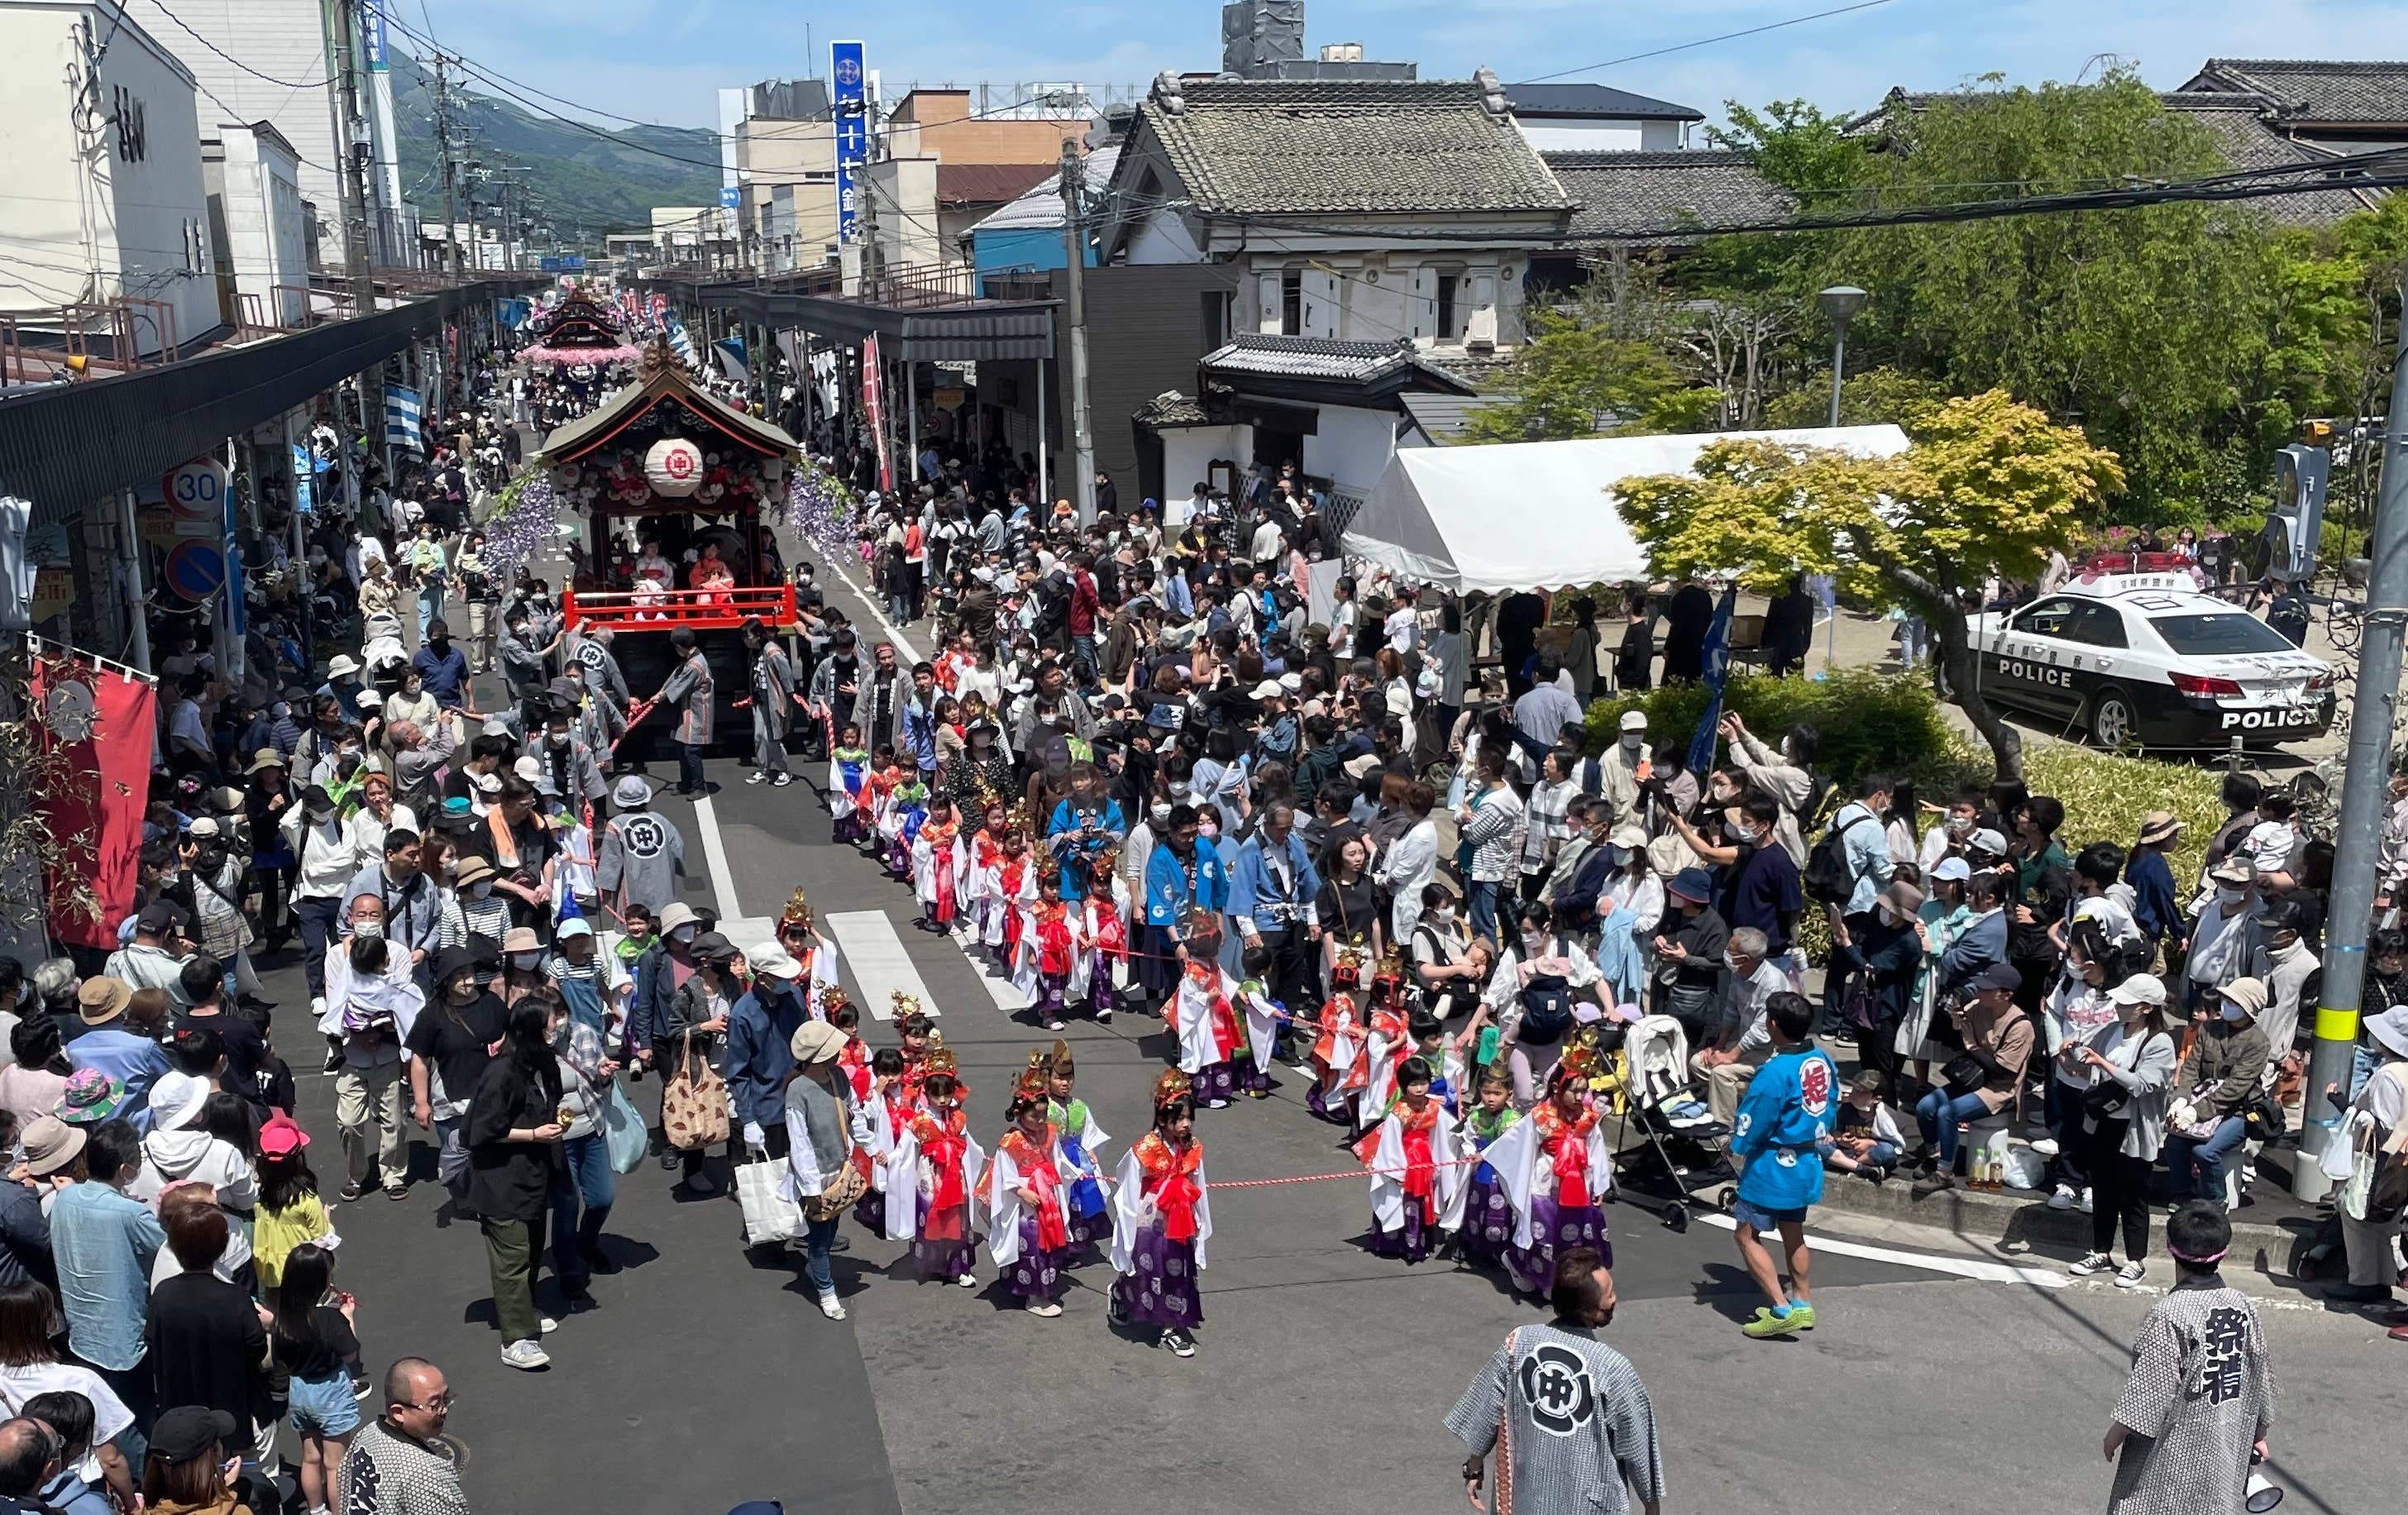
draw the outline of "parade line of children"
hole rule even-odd
[[[1513,1081],[1484,1010],[1455,1036],[1410,996],[1403,962],[1392,952],[1363,990],[1364,954],[1354,945],[1336,950],[1331,993],[1315,1014],[1298,1015],[1266,997],[1260,950],[1240,954],[1233,973],[1219,913],[1191,908],[1168,934],[1179,960],[1161,1010],[1178,1055],[1153,1093],[1154,1125],[1107,1178],[1100,1154],[1111,1139],[1077,1095],[1073,1050],[1063,1040],[1031,1055],[1003,1101],[1004,1128],[991,1153],[972,1133],[968,1087],[954,1056],[910,995],[896,996],[901,1047],[849,1062],[857,1105],[855,1160],[867,1188],[853,1214],[877,1236],[910,1244],[918,1278],[971,1288],[981,1238],[1008,1294],[1039,1319],[1059,1318],[1068,1270],[1104,1258],[1119,1276],[1109,1298],[1114,1322],[1152,1329],[1165,1349],[1192,1357],[1211,1216],[1197,1113],[1270,1094],[1274,1064],[1292,1036],[1312,1077],[1305,1103],[1315,1116],[1344,1127],[1369,1176],[1372,1252],[1416,1263],[1440,1253],[1502,1268],[1519,1290],[1543,1297],[1558,1251],[1585,1245],[1612,1256],[1601,1204],[1612,1183],[1611,1155],[1597,1112],[1609,1065],[1595,1038],[1574,1036],[1526,1116],[1512,1104]],[[924,924],[988,951],[1051,1031],[1077,1006],[1109,1023],[1121,973],[1132,965],[1127,895],[1103,829],[1056,821],[1054,854],[1039,859],[1000,800],[971,822],[882,752],[871,762],[848,726],[832,761],[828,794],[838,840],[859,846],[916,891]]]

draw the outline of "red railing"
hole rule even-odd
[[[606,625],[619,632],[667,632],[681,626],[698,630],[737,628],[749,619],[757,619],[771,628],[786,628],[797,623],[796,596],[792,585],[721,590],[688,590],[641,593],[616,592],[566,592],[563,596],[563,611],[568,626]]]

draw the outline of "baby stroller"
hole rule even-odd
[[[1690,1093],[1689,1051],[1681,1023],[1670,1016],[1649,1015],[1628,1028],[1622,1052],[1627,1068],[1623,1117],[1645,1136],[1648,1145],[1624,1155],[1619,1169],[1625,1186],[1664,1199],[1663,1224],[1677,1233],[1687,1228],[1687,1206],[1702,1189],[1733,1182],[1737,1176],[1725,1149],[1728,1133]],[[1728,1189],[1716,1202],[1727,1208]]]

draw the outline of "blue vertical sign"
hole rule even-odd
[[[389,36],[383,0],[367,0],[365,7],[366,19],[365,48],[367,67],[374,72],[389,71]]]
[[[851,244],[856,240],[859,226],[857,173],[867,160],[867,117],[864,44],[859,41],[838,41],[831,44],[831,70],[835,123],[835,157],[840,243]]]

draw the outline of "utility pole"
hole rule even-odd
[[[1081,524],[1092,523],[1096,514],[1094,446],[1090,419],[1083,276],[1086,243],[1083,222],[1082,164],[1076,141],[1066,137],[1061,146],[1061,189],[1065,208],[1071,436],[1076,475],[1074,493]]]
[[[457,207],[455,199],[457,173],[453,151],[454,144],[450,117],[450,97],[446,56],[437,50],[435,56],[437,79],[436,121],[437,140],[441,157],[446,212],[445,234],[450,274],[456,282],[460,274]]]
[[[354,317],[365,317],[377,310],[369,236],[367,173],[373,144],[364,106],[358,51],[366,22],[361,14],[361,0],[322,0],[337,150],[340,155],[337,178],[347,273]],[[381,361],[362,372],[359,380],[362,431],[371,454],[382,452],[383,373]],[[337,403],[337,431],[342,431],[339,398]]]
[[[2317,1160],[2340,1134],[2338,1115],[2323,1093],[2328,1084],[2348,1089],[2363,1000],[2363,984],[2386,794],[2387,749],[2396,716],[2408,612],[2408,318],[2395,337],[2394,385],[2385,439],[2380,490],[2369,549],[2372,561],[2337,830],[2338,838],[2315,1033],[2303,1095],[2304,1110],[2291,1192],[2303,1200],[2322,1199],[2332,1186]]]

